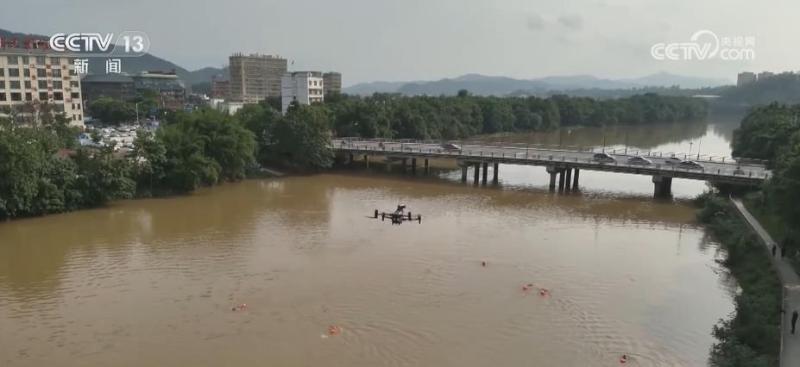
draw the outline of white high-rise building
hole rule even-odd
[[[312,72],[304,71],[302,72],[294,72],[285,74],[281,80],[282,112],[285,114],[292,102],[296,101],[300,104],[307,105],[314,103],[321,103],[324,99],[324,86],[323,77],[321,72]]]
[[[63,113],[73,126],[83,127],[84,125],[80,78],[74,70],[73,55],[66,55],[62,53],[40,49],[2,48],[0,52],[0,114],[15,115],[28,118],[30,114],[37,115],[36,110],[44,103],[52,105],[57,113]]]

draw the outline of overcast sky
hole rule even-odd
[[[212,0],[25,0],[4,2],[0,15],[0,28],[20,32],[46,34],[61,32],[120,32],[126,30],[145,31],[151,38],[151,53],[192,70],[207,66],[224,66],[230,54],[237,51],[278,54],[296,62],[290,69],[342,71],[345,85],[376,80],[400,81],[437,79],[471,73],[528,78],[556,75],[590,74],[610,78],[636,77],[661,71],[687,75],[725,78],[732,81],[740,70],[800,70],[800,0],[456,0]],[[658,42],[687,42],[692,33],[706,28],[721,36],[751,36],[756,38],[755,61],[655,61],[650,54],[651,45]]]

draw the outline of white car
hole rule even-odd
[[[627,162],[631,165],[640,165],[645,166],[653,164],[651,163],[653,162],[648,159],[643,157],[638,156],[634,156],[634,157],[629,158]]]
[[[595,162],[604,163],[612,163],[616,162],[616,159],[606,153],[595,153],[592,158]]]

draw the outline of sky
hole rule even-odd
[[[145,31],[151,40],[150,52],[190,70],[227,64],[228,56],[233,52],[277,54],[295,62],[289,70],[340,71],[345,86],[362,82],[432,80],[472,73],[525,78],[561,75],[593,75],[606,78],[637,77],[659,72],[734,80],[738,71],[800,71],[800,21],[800,1],[794,0],[454,0],[226,0],[222,1],[188,0],[27,0],[5,2],[0,11],[0,28],[18,32],[45,34],[79,32],[119,33],[128,30]],[[655,43],[688,42],[692,33],[708,29],[720,37],[753,37],[754,60],[654,60],[650,49]]]

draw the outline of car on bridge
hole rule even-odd
[[[681,163],[682,161],[682,160],[673,155],[673,156],[670,157],[665,159],[664,162],[665,164],[672,165],[677,165]]]
[[[628,159],[627,163],[631,165],[640,165],[645,166],[653,164],[651,163],[653,162],[648,159],[640,156],[635,156]]]
[[[700,164],[696,162],[687,160],[681,162],[676,166],[679,168],[693,170],[704,170],[704,167]]]
[[[460,146],[452,143],[444,143],[446,144],[441,144],[441,148],[446,151],[461,151],[462,149]]]
[[[616,159],[612,157],[612,156],[608,154],[603,152],[604,153],[595,153],[593,156],[592,160],[599,163],[615,163]]]

